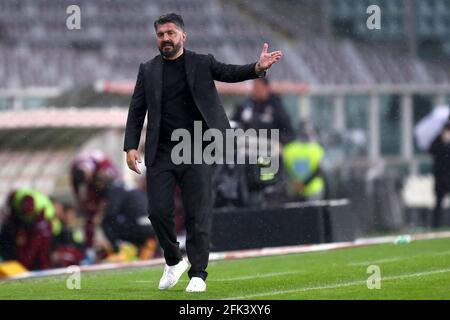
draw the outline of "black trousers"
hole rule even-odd
[[[435,183],[435,188],[436,202],[435,207],[433,213],[433,217],[432,226],[435,228],[442,227],[443,225],[443,210],[442,205],[445,198],[446,194],[450,193],[450,186],[448,182],[440,182],[438,179]]]
[[[154,164],[148,167],[146,174],[147,181],[148,207],[149,218],[163,250],[166,262],[169,266],[177,264],[182,258],[177,240],[174,217],[174,211],[175,205],[174,201],[176,184],[180,186],[185,217],[186,237],[186,250],[191,267],[188,273],[189,278],[200,277],[205,280],[207,276],[206,270],[209,258],[210,235],[212,215],[212,177],[214,166],[203,164],[184,164],[176,165],[171,161],[170,152],[158,151]]]

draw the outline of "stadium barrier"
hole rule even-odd
[[[213,251],[222,251],[284,246],[330,242],[339,240],[335,231],[339,227],[336,222],[343,219],[330,219],[334,215],[339,215],[350,202],[346,199],[330,200],[288,203],[282,206],[273,208],[228,208],[215,210],[213,214],[212,234],[211,245]],[[349,232],[346,240],[353,240],[353,232]]]

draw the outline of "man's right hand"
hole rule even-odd
[[[129,168],[130,169],[138,174],[141,174],[141,172],[138,167],[137,163],[141,163],[142,161],[139,154],[138,150],[134,149],[131,149],[127,151],[127,164]]]

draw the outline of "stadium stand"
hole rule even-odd
[[[246,7],[249,13],[255,16],[263,16],[263,20],[268,21],[278,30],[283,30],[295,39],[293,43],[297,64],[302,64],[304,69],[308,69],[297,79],[307,83],[332,85],[347,84],[413,84],[450,83],[449,71],[450,67],[448,56],[432,62],[420,58],[420,50],[411,53],[407,41],[411,34],[416,34],[417,42],[425,41],[429,39],[439,39],[445,49],[450,29],[444,32],[442,23],[450,13],[448,2],[431,0],[415,1],[417,27],[406,37],[408,27],[406,18],[408,14],[406,2],[402,0],[382,1],[361,1],[357,0],[329,1],[329,7],[324,6],[325,1],[316,1],[302,0],[298,1],[282,0],[275,3],[271,1],[251,1],[238,0],[239,5]],[[366,7],[378,3],[383,9],[383,24],[381,30],[367,32],[366,22],[367,16]],[[422,32],[423,21],[429,21],[431,16],[433,21],[428,33]],[[434,17],[439,17],[438,21],[434,21]]]
[[[65,8],[72,3],[67,0],[56,1],[44,0],[24,1],[4,0],[0,2],[0,72],[6,76],[0,78],[0,88],[88,86],[100,80],[130,80],[135,78],[137,64],[158,54],[152,39],[152,21],[160,14],[169,10],[182,12],[186,22],[188,37],[188,47],[199,52],[212,52],[221,60],[237,63],[255,60],[262,42],[267,41],[274,47],[279,47],[290,53],[290,57],[271,73],[272,78],[278,80],[325,84],[450,82],[448,59],[443,59],[443,64],[430,63],[408,53],[407,46],[400,45],[407,29],[404,0],[384,1],[329,1],[329,7],[323,6],[323,1],[233,1],[169,0],[147,1],[143,0],[113,1],[106,0],[92,1],[78,0],[82,15],[81,30],[67,30]],[[431,0],[416,1],[416,29],[418,45],[431,39],[437,41],[444,54],[450,51],[448,19],[450,15],[450,6],[447,1]],[[382,5],[384,22],[382,30],[367,35],[365,27],[366,6],[375,3]],[[350,40],[341,40],[342,31],[344,25],[344,36],[350,36]]]

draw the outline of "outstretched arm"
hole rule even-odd
[[[259,59],[257,62],[245,65],[240,65],[226,64],[219,62],[211,55],[209,55],[210,59],[210,67],[213,78],[216,80],[224,82],[239,82],[265,76],[265,73],[273,64],[281,59],[282,55],[281,51],[277,51],[269,53],[267,52],[269,44],[265,43]]]

